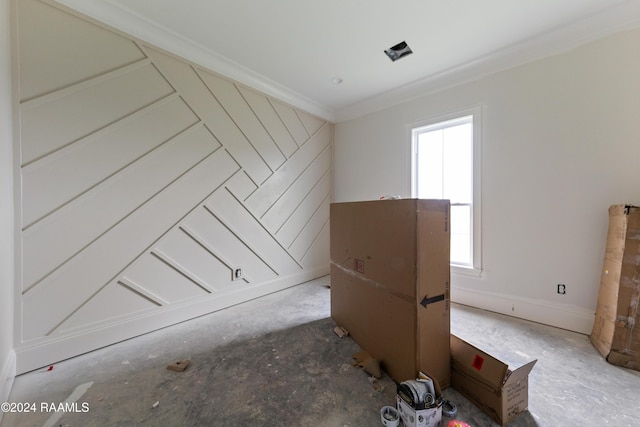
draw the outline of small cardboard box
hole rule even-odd
[[[594,323],[590,339],[596,349],[612,364],[640,371],[640,328],[636,326],[640,323],[640,284],[638,280],[640,274],[640,207],[628,205],[611,205],[609,209],[609,227]]]
[[[396,405],[404,427],[438,427],[442,418],[442,407],[443,401],[441,395],[441,390],[438,384],[437,380],[433,379],[435,391],[435,401],[433,405],[427,406],[423,403],[415,403],[413,397],[402,389],[400,383],[397,383]],[[431,378],[420,371],[418,378]]]
[[[443,388],[450,385],[450,355],[449,351],[450,317],[449,290],[450,270],[449,255],[450,249],[449,200],[402,199],[358,202],[332,203],[330,210],[331,299],[331,316],[338,325],[344,327],[356,343],[378,361],[391,378],[397,381],[403,381],[416,375],[420,371],[429,371]]]
[[[454,335],[451,335],[452,375],[452,386],[502,426],[512,420],[528,408],[528,375],[537,361],[536,359],[524,364],[513,366],[501,361]]]

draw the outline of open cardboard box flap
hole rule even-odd
[[[506,388],[527,377],[534,366],[538,360],[534,360],[513,370],[509,369],[505,382],[503,387]]]
[[[520,366],[512,366],[479,349],[471,344],[452,334],[451,337],[451,351],[454,367],[459,370],[489,386],[493,391],[498,391],[527,377],[537,360],[534,360]]]

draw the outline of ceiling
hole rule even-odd
[[[566,50],[611,33],[640,25],[640,0],[268,0],[56,0],[61,3],[125,32],[327,119],[337,121],[346,120],[443,87],[480,77],[492,72]],[[384,54],[384,50],[405,40],[414,53],[393,62]]]

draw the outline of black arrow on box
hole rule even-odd
[[[429,297],[425,295],[425,296],[420,303],[423,307],[427,308],[428,305],[434,303],[445,300],[445,296],[446,295],[443,294],[432,297]]]

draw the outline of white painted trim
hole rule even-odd
[[[415,154],[417,149],[414,137],[414,130],[420,128],[460,119],[466,116],[472,116],[473,137],[472,152],[472,176],[473,198],[473,220],[471,232],[473,236],[472,261],[472,267],[468,268],[451,264],[451,273],[480,277],[482,270],[482,171],[482,148],[485,123],[483,117],[483,111],[487,107],[481,104],[466,107],[429,117],[406,124],[405,127],[407,148],[409,155],[405,157],[410,165],[406,168],[409,172],[408,181],[411,197],[417,197],[417,192],[415,187],[416,163]]]
[[[173,305],[159,311],[147,312],[119,321],[114,321],[59,338],[51,337],[31,343],[23,344],[16,349],[17,363],[15,367],[17,373],[21,374],[30,371],[103,347],[181,322],[187,319],[191,319],[211,313],[215,311],[294,286],[329,274],[329,265],[255,285],[244,286],[236,291],[211,295],[206,298]]]
[[[0,402],[4,402],[8,401],[13,384],[16,374],[16,354],[14,351],[10,351],[6,358],[4,365],[0,373],[0,381],[2,381],[0,388]],[[2,418],[2,412],[0,412],[0,422]]]
[[[570,305],[556,304],[549,302],[501,294],[486,292],[465,288],[453,287],[451,291],[451,302],[466,305],[481,309],[561,328],[587,335],[591,333],[595,316],[594,311]]]
[[[52,0],[143,41],[150,43],[218,73],[332,122],[346,121],[457,85],[482,78],[493,73],[567,51],[599,38],[635,27],[640,26],[640,2],[630,1],[570,25],[561,27],[529,40],[472,60],[436,74],[428,76],[399,88],[340,109],[334,110],[269,79],[178,34],[121,6],[108,1],[94,2],[83,0]]]
[[[109,2],[92,2],[84,0],[53,0],[72,9],[142,41],[156,46],[215,72],[294,106],[329,121],[334,121],[334,115],[332,110],[311,99],[292,90],[249,69],[193,41],[130,10]]]
[[[478,268],[474,268],[464,267],[455,265],[451,265],[451,275],[458,275],[462,276],[478,278],[482,277],[482,270]]]

